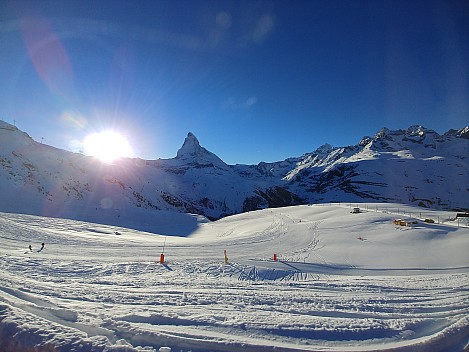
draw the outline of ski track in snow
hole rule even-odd
[[[404,233],[391,224],[392,216],[374,213],[351,215],[347,208],[306,206],[252,212],[204,225],[189,238],[164,237],[103,225],[11,214],[0,214],[0,275],[0,345],[6,351],[157,351],[162,346],[171,346],[173,351],[364,351],[379,350],[400,351],[460,351],[467,347],[469,332],[469,287],[467,253],[469,229],[450,229],[441,235],[441,227],[412,229]],[[377,250],[376,244],[389,247],[390,256],[378,264],[372,254]],[[38,247],[42,241],[46,243],[44,251],[24,254],[29,244]],[[405,246],[429,256],[418,259],[409,258]],[[157,263],[165,241],[166,265]],[[394,252],[392,236],[404,243]],[[369,239],[369,243],[357,240],[356,232]],[[223,249],[228,251],[229,263],[223,263]],[[275,262],[270,257],[278,251],[280,260]],[[429,250],[439,248],[430,258]],[[402,253],[401,257],[391,257],[396,253]],[[448,247],[446,240],[456,245]]]

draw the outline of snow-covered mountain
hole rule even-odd
[[[202,147],[194,135],[189,133],[175,158],[154,160],[122,159],[106,165],[95,158],[65,151],[34,141],[28,134],[5,122],[0,122],[0,211],[66,218],[129,226],[143,230],[150,230],[158,214],[157,210],[196,214],[214,218],[262,208],[330,201],[353,202],[373,201],[405,203],[440,209],[469,209],[469,127],[459,130],[451,130],[442,135],[420,126],[412,126],[406,130],[391,131],[385,128],[372,137],[364,137],[356,146],[336,147],[327,144],[308,154],[278,162],[253,165],[228,165],[213,153]]]
[[[353,146],[335,148],[327,144],[313,153],[305,155],[302,159],[283,179],[290,182],[289,189],[307,196],[309,200],[315,201],[372,199],[389,202],[396,201],[432,208],[445,209],[469,209],[469,203],[469,138],[468,127],[458,131],[451,130],[442,135],[420,126],[412,126],[405,130],[391,131],[384,128],[373,137],[364,137],[357,145]]]

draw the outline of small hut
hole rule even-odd
[[[410,227],[418,223],[416,220],[410,220],[398,219],[394,219],[393,222],[394,225],[401,226]]]

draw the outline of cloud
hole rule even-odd
[[[273,30],[274,26],[274,16],[271,14],[263,14],[257,21],[251,36],[252,41],[257,44],[262,43],[270,34]]]
[[[231,27],[232,23],[232,16],[228,12],[222,11],[216,14],[216,24],[218,28],[225,30]]]
[[[222,108],[226,110],[243,110],[252,108],[256,103],[257,105],[257,97],[253,96],[251,96],[246,99],[242,100],[237,100],[233,97],[231,97],[222,102]]]

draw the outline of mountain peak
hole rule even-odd
[[[205,148],[201,147],[199,142],[195,135],[191,132],[189,132],[183,143],[182,147],[178,150],[176,158],[183,158],[186,156],[195,156],[200,155],[205,153],[203,152],[207,152]]]
[[[459,130],[457,134],[458,137],[462,138],[469,139],[469,126],[468,126],[464,127],[465,128]]]
[[[322,155],[330,153],[334,148],[333,146],[327,143],[325,143],[316,149],[315,154]]]
[[[184,144],[186,144],[198,146],[200,147],[200,144],[197,138],[192,132],[188,132],[187,137],[186,136]]]
[[[187,161],[193,163],[200,164],[225,165],[225,163],[217,156],[200,145],[200,144],[196,136],[191,132],[189,132],[183,143],[182,147],[178,150],[177,154],[176,159]]]

